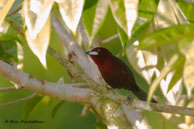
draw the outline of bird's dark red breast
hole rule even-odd
[[[145,101],[147,97],[147,94],[137,86],[135,80],[131,71],[125,63],[121,60],[112,54],[108,49],[100,47],[96,47],[98,48],[94,48],[92,51],[88,51],[87,54],[91,56],[91,57],[98,67],[98,68],[101,73],[103,78],[106,82],[108,84],[113,88],[116,88],[130,90],[140,99]]]

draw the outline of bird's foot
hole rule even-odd
[[[130,95],[129,96],[128,94],[127,99],[130,103],[131,97],[130,99]]]
[[[107,90],[111,91],[115,90],[111,87],[106,87]]]
[[[131,100],[131,98],[129,90],[128,91],[127,99],[129,103]]]

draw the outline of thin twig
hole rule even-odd
[[[14,22],[8,18],[6,18],[5,21],[7,21],[17,32],[19,34],[23,36],[24,36],[23,29],[24,28],[20,25]]]
[[[72,83],[76,83],[75,77],[74,77],[68,69],[66,69],[68,75],[72,82]]]
[[[86,104],[82,110],[81,115],[82,116],[84,117],[88,115],[89,112],[92,107],[92,105],[90,104]]]
[[[7,17],[12,15],[18,12],[22,7],[22,1],[19,6],[18,4],[18,7],[14,10],[8,13]]]
[[[82,22],[82,21],[81,19],[78,25],[78,28],[82,37],[83,41],[84,44],[87,45],[89,44],[89,40],[88,36],[89,38],[88,34],[89,35],[86,30]]]
[[[188,108],[179,106],[167,105],[163,104],[153,103],[148,104],[148,103],[144,101],[137,100],[133,99],[135,100],[129,100],[131,101],[130,104],[133,108],[141,109],[151,111],[161,112],[175,114],[187,115],[192,116],[194,117],[194,108]]]
[[[87,85],[83,83],[82,85],[76,85],[72,87],[81,88],[88,88],[88,86]]]
[[[116,34],[102,41],[102,45],[103,44],[107,43],[119,37],[119,34]]]
[[[178,0],[181,1],[186,2],[190,4],[194,4],[194,0]]]
[[[26,101],[34,98],[37,94],[38,93],[33,93],[32,95],[24,98],[22,98],[18,100],[12,101],[5,104],[0,105],[0,108],[3,108],[13,105]]]
[[[87,84],[83,83],[71,83],[74,85],[70,85],[71,87],[80,88],[88,88]]]
[[[2,87],[1,89],[0,87],[0,92],[4,92],[13,90],[17,90],[16,87]]]

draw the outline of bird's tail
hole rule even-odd
[[[147,92],[146,94],[143,90],[139,89],[137,90],[133,90],[133,93],[141,100],[146,101],[147,97]],[[157,101],[153,99],[150,101],[153,103],[157,103]]]

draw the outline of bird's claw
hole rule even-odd
[[[106,90],[113,91],[114,89],[110,87],[105,87],[108,89]]]
[[[129,101],[131,100],[130,95],[127,96],[127,97],[128,102]]]

